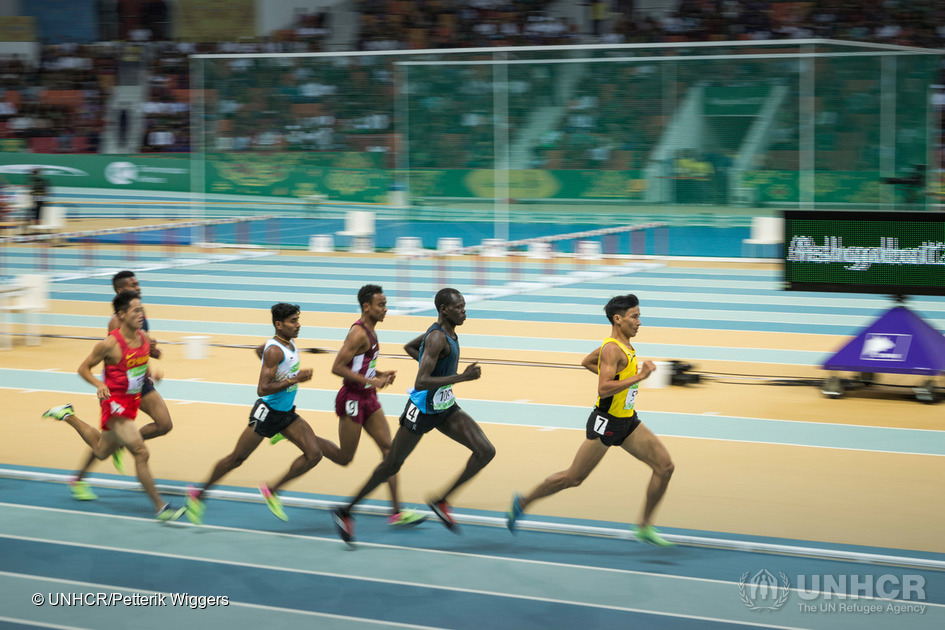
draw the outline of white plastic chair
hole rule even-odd
[[[368,211],[347,211],[345,218],[345,230],[337,233],[340,236],[351,236],[351,246],[350,251],[354,252],[367,253],[374,251],[375,222],[375,216],[374,212]]]
[[[23,288],[23,290],[14,295],[10,304],[3,304],[0,308],[3,312],[3,318],[6,319],[6,314],[22,313],[27,345],[40,345],[41,337],[39,313],[48,309],[48,280],[46,276],[37,274],[27,274],[16,277],[15,284]]]
[[[31,226],[32,230],[38,232],[50,232],[60,230],[65,227],[65,210],[62,206],[54,205],[44,205],[40,212],[40,223],[36,225]]]

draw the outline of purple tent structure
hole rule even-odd
[[[906,307],[898,306],[888,311],[823,363],[823,369],[835,371],[850,371],[872,373],[886,373],[915,374],[931,376],[945,371],[945,337],[938,331]]]
[[[917,399],[923,402],[934,402],[937,398],[932,377],[945,371],[945,336],[903,305],[888,311],[846,344],[821,365],[825,370],[858,372],[864,375],[879,373],[914,374],[928,377],[927,381],[914,389]],[[843,381],[835,376],[827,379],[822,392],[829,397],[836,398],[843,395]]]

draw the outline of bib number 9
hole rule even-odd
[[[357,417],[359,405],[357,400],[348,400],[345,404],[345,412],[347,416],[353,418]]]

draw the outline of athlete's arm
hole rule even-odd
[[[104,400],[110,396],[110,392],[105,383],[94,376],[92,369],[101,362],[108,360],[109,363],[114,364],[120,362],[120,349],[115,338],[110,336],[95,345],[92,351],[80,365],[77,371],[79,376],[95,387],[97,391],[97,396],[100,400]],[[115,353],[115,349],[119,349],[119,355],[116,360]]]
[[[277,369],[284,357],[282,349],[272,344],[264,353],[257,390],[257,395],[261,397],[283,391],[292,385],[310,380],[313,373],[312,369],[301,369],[296,376],[280,381],[274,381]]]
[[[616,343],[611,342],[605,344],[600,350],[598,393],[599,397],[608,397],[622,391],[647,378],[656,366],[650,361],[645,361],[640,367],[638,373],[621,380],[615,380],[618,370],[618,365],[621,358],[625,356],[623,352]]]
[[[477,363],[470,364],[462,373],[449,376],[432,376],[432,372],[441,356],[446,356],[449,352],[449,347],[444,333],[439,330],[435,330],[426,336],[425,351],[421,359],[414,387],[419,390],[430,390],[456,383],[478,379],[481,375],[481,369]]]
[[[423,339],[423,335],[421,335],[404,345],[404,350],[409,356],[415,360],[419,361],[420,353],[420,347],[422,343]]]
[[[584,358],[581,362],[581,365],[586,369],[598,375],[598,366],[600,354],[600,347],[598,347]]]
[[[265,344],[263,343],[256,347],[254,351],[260,359],[262,359],[265,348]]]
[[[376,372],[376,378],[368,379],[364,376],[355,372],[348,367],[355,356],[369,351],[371,347],[370,341],[365,330],[359,326],[352,326],[335,358],[332,368],[332,373],[349,381],[365,385],[373,385],[376,389],[381,389],[389,385],[392,380],[391,373]]]

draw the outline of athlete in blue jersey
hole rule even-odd
[[[345,542],[353,540],[353,521],[351,515],[352,508],[377,487],[397,472],[425,433],[435,429],[470,449],[472,453],[464,469],[451,486],[441,495],[428,501],[428,505],[448,529],[455,531],[456,523],[451,514],[448,498],[454,491],[474,476],[494,458],[496,451],[479,426],[456,402],[451,385],[480,378],[482,369],[475,363],[466,367],[462,373],[457,373],[460,350],[455,328],[466,320],[465,300],[458,290],[446,287],[437,293],[434,301],[439,319],[423,334],[404,346],[406,353],[419,362],[418,373],[389,452],[354,498],[345,506],[334,510],[333,517],[340,536]]]
[[[271,307],[275,335],[265,343],[257,390],[258,398],[249,415],[249,424],[242,432],[233,451],[215,464],[210,476],[200,489],[188,488],[187,518],[196,525],[202,523],[205,507],[202,499],[206,491],[231,471],[241,465],[263,440],[279,432],[303,452],[290,466],[289,470],[274,485],[262,484],[258,487],[270,510],[281,520],[288,520],[276,492],[289,481],[303,474],[318,464],[324,454],[333,459],[340,457],[340,450],[336,444],[315,435],[310,425],[296,413],[294,402],[299,383],[312,380],[312,369],[301,369],[298,350],[294,342],[300,331],[300,308],[296,305],[280,303]]]

